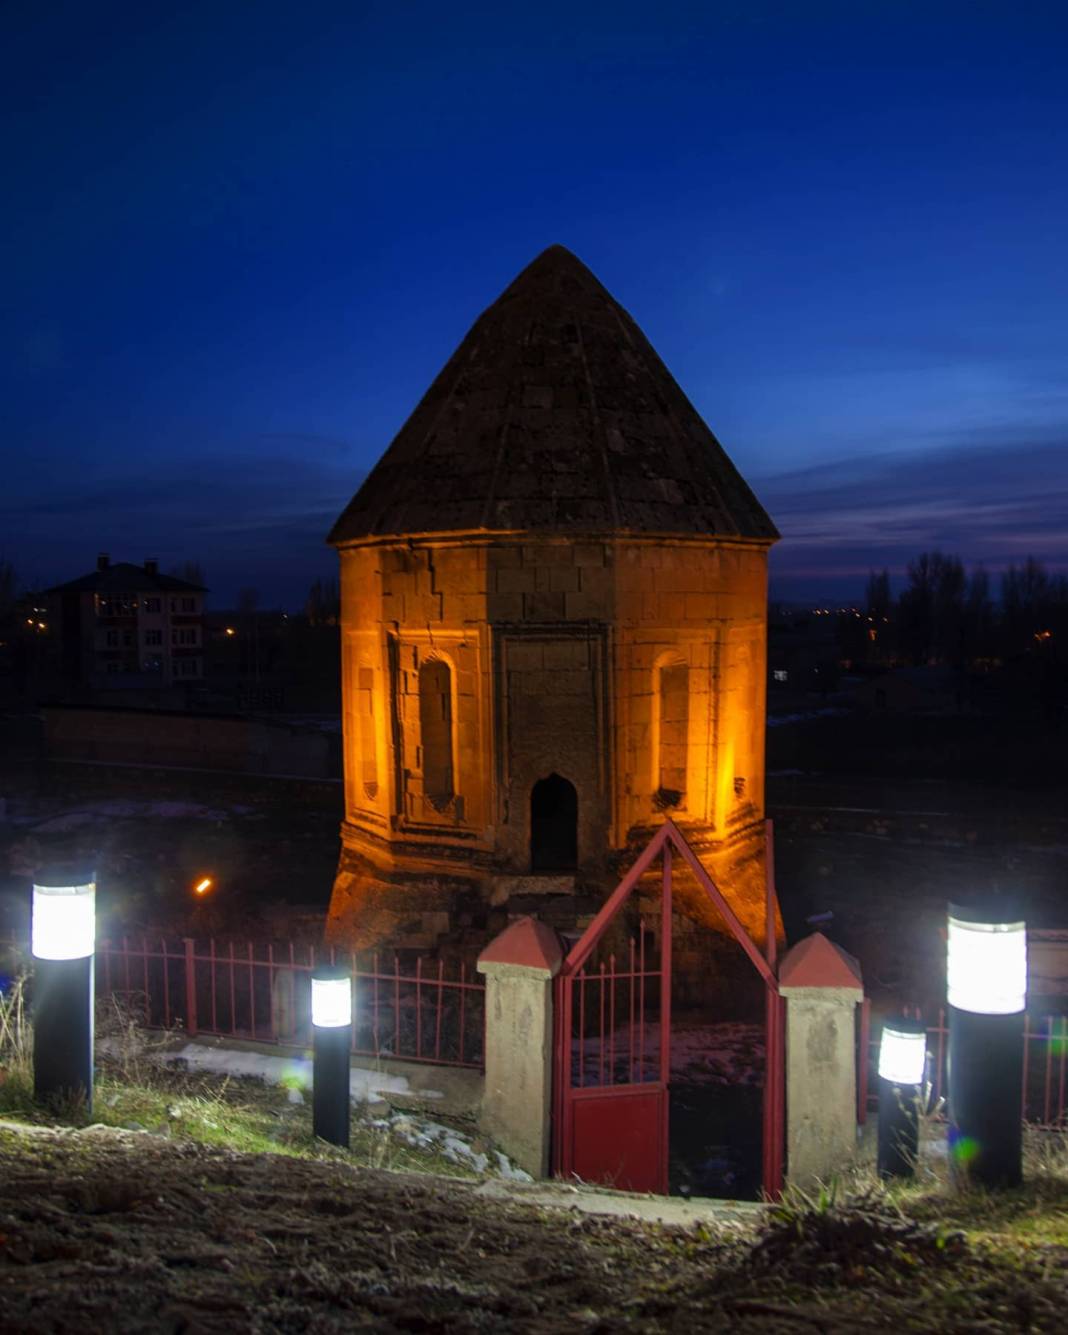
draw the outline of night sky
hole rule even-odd
[[[1057,3],[735,3],[365,3],[45,4],[30,0],[0,10],[0,134],[5,202],[0,213],[0,428],[5,467],[0,499],[0,552],[28,583],[70,579],[92,568],[98,549],[119,560],[201,561],[217,608],[254,585],[264,605],[299,606],[312,579],[336,570],[326,531],[475,317],[537,252],[555,241],[574,249],[637,320],[784,532],[772,564],[774,592],[789,599],[860,592],[866,572],[935,545],[995,570],[1029,553],[1068,569],[1068,9]]]

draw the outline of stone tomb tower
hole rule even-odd
[[[576,256],[556,245],[537,257],[475,323],[332,529],[329,540],[340,551],[342,599],[345,817],[328,929],[331,939],[356,944],[477,949],[515,914],[533,912],[562,928],[583,926],[667,813],[683,828],[755,934],[763,934],[763,821],[767,551],[778,535],[768,516],[636,324]]]

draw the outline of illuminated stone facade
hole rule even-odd
[[[536,259],[475,325],[330,534],[341,561],[346,817],[329,921],[330,937],[363,947],[379,944],[476,948],[517,914],[532,912],[564,929],[584,925],[665,813],[676,819],[754,932],[763,932],[763,824],[767,549],[777,535],[767,516],[632,320],[575,257],[557,246]],[[688,905],[695,919],[707,916],[695,896]]]

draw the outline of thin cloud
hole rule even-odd
[[[989,432],[972,433],[965,439],[925,453],[875,455],[849,458],[766,479],[756,489],[784,536],[773,558],[773,569],[778,580],[834,580],[882,565],[898,572],[921,550],[937,547],[996,569],[1031,553],[1054,568],[1068,568],[1068,428],[1052,429],[1010,446],[993,446]]]

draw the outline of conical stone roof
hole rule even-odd
[[[479,317],[334,526],[328,540],[336,545],[380,536],[472,532],[526,532],[546,534],[615,533],[690,535],[772,541],[779,535],[765,511],[632,318],[572,253],[555,245],[539,255]]]

